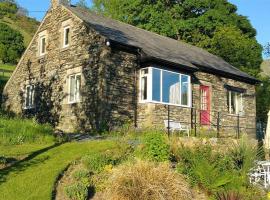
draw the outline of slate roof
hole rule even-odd
[[[209,72],[214,74],[218,73],[224,76],[231,76],[240,80],[254,83],[258,82],[258,80],[234,67],[221,58],[210,53],[202,49],[183,42],[179,41],[144,30],[128,24],[99,15],[86,9],[71,5],[63,4],[66,8],[93,28],[102,35],[111,40],[123,44],[139,48],[144,52],[147,56],[177,64],[184,66],[190,69],[196,69]]]

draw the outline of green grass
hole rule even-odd
[[[53,132],[53,128],[49,125],[45,124],[45,125],[38,124],[38,123],[31,119],[10,118],[0,117],[0,145],[14,145],[27,143],[44,144],[51,143],[55,140],[52,134]]]
[[[115,147],[115,143],[111,141],[89,141],[91,142],[77,143],[79,142],[67,143],[50,149],[46,149],[44,152],[40,151],[35,154],[35,152],[31,157],[30,155],[31,159],[21,162],[10,168],[0,171],[0,189],[1,199],[10,200],[47,200],[52,199],[52,191],[53,191],[55,182],[60,173],[73,161],[81,157],[86,154],[95,154],[99,152],[103,152],[108,149]]]
[[[4,81],[4,85],[5,83],[9,78],[12,74],[12,72],[6,72],[1,70],[7,70],[14,71],[16,67],[15,65],[7,64],[0,64],[0,80],[3,80]]]
[[[0,156],[11,157],[15,157],[15,158],[19,157],[26,156],[33,153],[37,151],[48,147],[53,145],[55,143],[51,142],[53,143],[43,144],[31,144],[13,145],[0,145]]]

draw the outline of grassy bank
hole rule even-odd
[[[105,141],[100,142],[96,141],[95,142],[75,143],[67,143],[57,147],[53,148],[41,153],[36,155],[31,159],[21,163],[17,164],[9,169],[4,170],[0,171],[0,190],[1,198],[8,200],[35,200],[37,199],[42,200],[46,200],[51,199],[52,193],[54,186],[55,181],[63,169],[64,170],[68,164],[86,154],[92,155],[106,150],[114,147],[115,142]]]
[[[0,145],[17,145],[27,143],[44,144],[48,143],[52,143],[54,140],[54,138],[52,134],[53,132],[53,128],[49,125],[42,125],[31,119],[27,119],[13,118],[12,119],[5,117],[0,117]]]

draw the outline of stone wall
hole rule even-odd
[[[100,35],[67,10],[61,6],[58,6],[49,11],[37,33],[7,85],[4,92],[4,106],[8,111],[25,116],[35,116],[39,122],[48,122],[54,125],[58,129],[67,132],[87,131],[92,128],[98,129],[109,128],[114,125],[123,123],[134,119],[135,100],[134,71],[136,67],[135,55],[105,46],[105,38]],[[82,73],[82,82],[81,103],[69,104],[67,100],[68,92],[68,76],[74,73]],[[24,99],[25,87],[29,84],[35,85],[35,107],[31,109],[24,109]],[[38,47],[39,33],[46,31],[47,40],[46,53],[43,57],[38,55]],[[63,24],[67,23],[71,28],[71,42],[70,46],[66,48],[62,48],[63,38]]]
[[[227,101],[227,89],[223,87],[226,84],[236,87],[246,89],[246,92],[243,96],[244,115],[239,117],[240,131],[252,135],[253,139],[256,135],[256,109],[255,86],[246,83],[201,72],[197,72],[191,76],[193,76],[192,80],[192,105],[193,109],[179,106],[170,105],[170,120],[178,121],[183,124],[195,127],[195,117],[196,115],[197,129],[201,128],[206,130],[209,129],[216,131],[217,127],[217,116],[220,111],[220,136],[236,136],[238,123],[238,115],[228,114]],[[164,128],[164,120],[168,120],[168,107],[162,104],[148,103],[139,103],[138,108],[138,123],[140,127],[149,127]],[[205,85],[210,87],[210,102],[211,100],[210,116],[211,126],[200,126],[200,85]]]

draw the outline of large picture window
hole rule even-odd
[[[228,90],[227,93],[227,100],[228,112],[231,114],[243,114],[243,94],[239,92]]]
[[[141,89],[140,93],[142,103],[143,101],[167,104],[186,106],[191,106],[191,95],[190,76],[170,71],[151,67],[141,70],[141,79],[140,83],[141,85]]]
[[[25,109],[30,109],[34,107],[34,85],[27,85],[25,89]]]
[[[69,78],[69,103],[75,103],[80,101],[80,97],[81,83],[81,74],[73,74],[75,75],[70,75]]]

